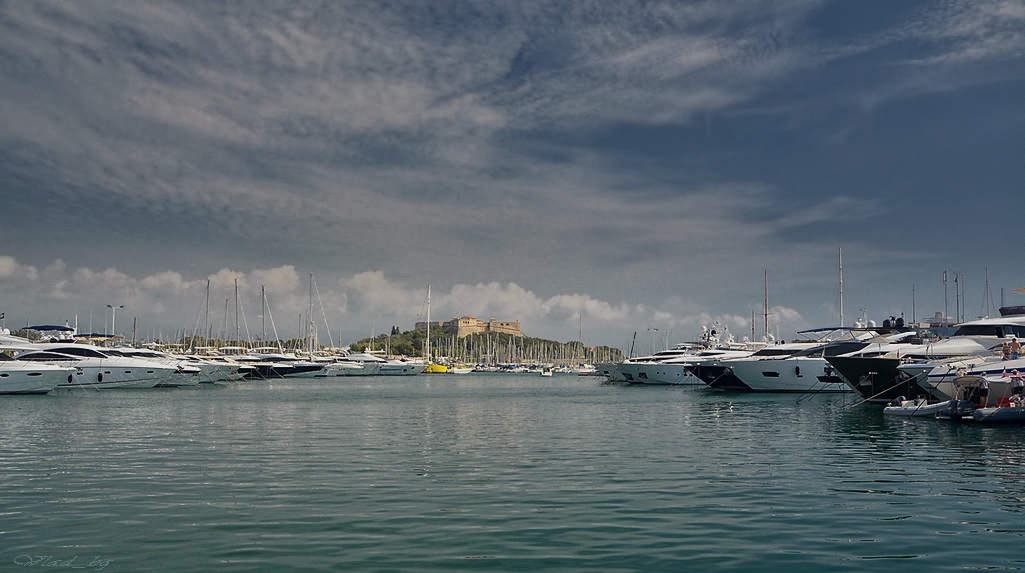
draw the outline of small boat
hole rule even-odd
[[[908,400],[902,396],[897,398],[887,405],[883,410],[883,414],[910,417],[924,416],[933,417],[939,412],[949,407],[948,401],[936,402],[931,403],[925,398],[919,398]]]
[[[988,407],[976,408],[972,414],[972,421],[979,423],[1025,423],[1025,403],[1020,399],[1009,401],[999,400],[997,407]]]
[[[936,412],[935,419],[954,421],[969,421],[973,420],[973,415],[977,405],[973,402],[968,400],[960,400],[954,399],[945,403],[946,407]]]
[[[540,371],[540,376],[549,377],[553,376],[554,371],[552,367],[545,366],[547,367],[542,368],[541,373]]]

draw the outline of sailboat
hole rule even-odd
[[[436,374],[441,373],[448,373],[448,367],[442,364],[434,363],[432,359],[432,352],[430,344],[430,332],[431,328],[430,315],[430,293],[431,285],[428,285],[427,291],[426,308],[426,365],[424,373]]]

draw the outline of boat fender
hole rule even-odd
[[[69,384],[73,383],[73,374],[69,374],[68,377],[68,382]]]
[[[795,369],[795,374],[799,377],[801,376],[800,367],[801,366],[796,366]]]
[[[98,383],[102,383],[103,379],[103,375],[102,373],[98,373],[97,377],[97,381]]]

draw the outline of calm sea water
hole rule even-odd
[[[706,389],[608,386],[589,377],[476,374],[248,383],[197,389],[87,392],[0,398],[0,571],[71,567],[109,571],[778,571],[1022,569],[1025,564],[1025,430],[884,418],[877,406],[852,406],[852,397],[724,394]]]

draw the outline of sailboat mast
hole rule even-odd
[[[842,246],[839,250],[839,311],[840,327],[844,326],[844,288],[843,277],[844,279],[842,260]]]
[[[313,358],[313,348],[314,344],[313,337],[314,336],[313,331],[314,325],[312,316],[313,304],[313,273],[310,273],[309,298],[308,329],[309,329],[308,338],[308,351],[311,362]]]
[[[235,299],[236,321],[236,341],[240,341],[240,339],[239,309],[238,290],[237,279],[235,279],[234,282]]]
[[[768,292],[767,283],[767,268],[764,272],[764,292],[763,307],[764,311],[763,318],[763,335],[766,340],[768,340],[768,321],[767,290]]]
[[[209,320],[210,287],[210,281],[208,278],[206,289],[205,312],[205,338],[204,345],[209,346],[209,340],[211,336]]]
[[[985,283],[984,306],[983,315],[987,318],[992,315],[991,310],[992,305],[992,301],[990,291],[990,287],[988,275],[988,266],[985,271]]]
[[[431,359],[430,334],[430,329],[431,325],[430,320],[430,294],[431,286],[429,283],[427,291],[426,318],[426,359],[429,364]]]
[[[912,323],[917,325],[916,302],[916,289],[914,283],[912,285]]]

